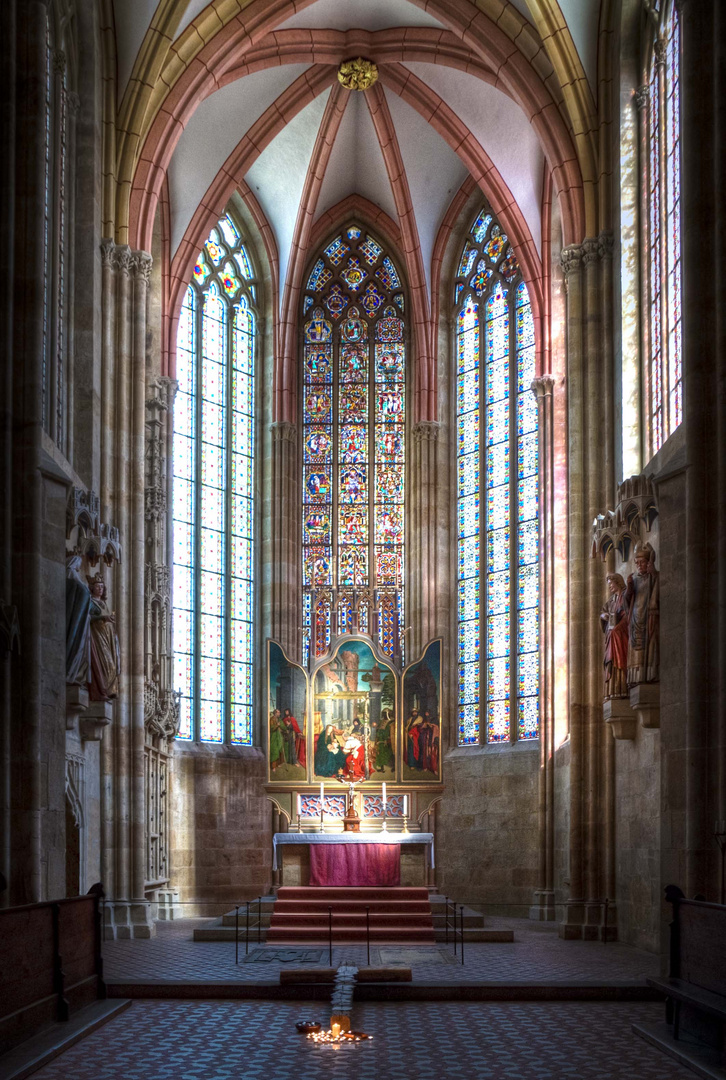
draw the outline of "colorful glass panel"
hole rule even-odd
[[[252,273],[239,234],[232,218],[227,215],[211,233],[197,264],[181,313],[177,338],[177,379],[179,386],[174,409],[172,514],[174,671],[175,687],[181,694],[181,738],[252,743],[252,698],[254,559],[254,377],[255,317],[237,267]],[[217,268],[210,271],[206,258]]]
[[[363,255],[366,261],[369,265],[373,265],[381,255],[382,249],[373,238],[368,235],[363,243],[359,245],[359,249]]]
[[[649,86],[649,153],[648,162],[649,232],[650,350],[647,395],[649,400],[650,450],[653,455],[681,423],[683,414],[682,343],[681,212],[680,173],[681,169],[680,64],[680,7],[674,3],[669,5],[660,40],[654,43]]]
[[[457,434],[458,728],[459,744],[538,738],[539,644],[538,465],[537,406],[530,389],[535,373],[534,327],[529,299],[516,257],[490,212],[482,210],[473,225],[461,258],[455,287],[457,388],[456,393]],[[510,319],[516,323],[515,342],[511,340]]]
[[[306,600],[303,609],[304,638],[312,640],[314,655],[320,655],[330,644],[330,634],[354,629],[374,635],[390,655],[400,654],[403,577],[405,455],[405,363],[403,294],[391,295],[402,283],[396,267],[378,242],[354,225],[345,230],[346,242],[340,236],[325,248],[314,265],[324,285],[317,291],[322,307],[314,309],[306,326],[303,355],[303,581]],[[368,267],[376,266],[377,280],[368,279]],[[359,296],[350,307],[346,290]],[[319,609],[321,587],[325,589],[324,607]]]
[[[306,289],[310,291],[321,291],[330,280],[332,275],[326,266],[323,260],[319,259],[315,264],[307,281]]]
[[[376,275],[381,281],[384,287],[391,290],[396,289],[400,287],[400,281],[397,272],[393,263],[389,257],[385,256],[381,266],[375,271]]]
[[[349,246],[343,241],[341,237],[337,237],[325,250],[325,254],[330,263],[334,266],[338,266],[349,250]]]
[[[366,272],[360,267],[360,259],[354,256],[350,258],[347,265],[341,272],[341,276],[347,285],[352,291],[356,291],[363,283],[367,276]]]

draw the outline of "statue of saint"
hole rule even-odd
[[[616,573],[607,573],[607,582],[610,595],[601,612],[600,619],[605,638],[604,663],[604,699],[627,697],[628,637],[629,610],[625,599],[626,591],[626,584],[622,576]]]
[[[90,617],[91,597],[88,588],[81,575],[82,558],[78,555],[71,555],[66,562],[66,683],[84,686],[88,685],[90,674]]]
[[[91,661],[90,698],[96,701],[111,700],[117,696],[119,688],[120,664],[120,653],[118,640],[115,629],[115,616],[108,608],[106,601],[107,593],[106,586],[100,574],[88,579],[91,599],[90,612],[90,647]]]
[[[655,553],[650,543],[636,545],[635,553],[636,573],[629,576],[625,596],[629,611],[629,639],[627,669],[627,681],[629,686],[659,680],[659,574],[655,567]]]

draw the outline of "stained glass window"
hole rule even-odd
[[[400,274],[380,243],[353,223],[327,245],[313,265],[307,288],[316,290],[315,305],[303,302],[304,339],[303,352],[303,614],[305,661],[328,650],[333,635],[354,631],[372,635],[389,655],[400,659],[402,648],[404,577],[404,519],[406,384],[404,304]]]
[[[654,454],[678,426],[683,417],[681,278],[680,121],[680,81],[679,76],[680,28],[677,4],[671,3],[662,8],[659,35],[654,44],[650,73],[648,110],[649,126],[648,178],[649,230],[648,253],[650,357],[648,367],[649,427],[650,453]]]
[[[68,253],[71,249],[72,220],[67,211],[67,194],[70,189],[69,120],[73,71],[69,70],[76,52],[72,22],[62,18],[58,4],[50,3],[46,9],[46,38],[44,109],[45,144],[44,149],[44,216],[42,226],[44,253],[43,337],[41,402],[43,427],[64,454],[68,454],[68,365],[70,361],[67,330],[69,301]]]
[[[534,326],[529,298],[514,251],[490,211],[484,208],[474,221],[460,258],[454,292],[456,335],[458,666],[458,744],[499,743],[538,737],[539,730],[539,600],[537,407],[530,388],[535,372]]]
[[[252,698],[254,562],[254,482],[255,320],[252,266],[236,223],[228,213],[212,231],[196,263],[181,311],[177,339],[177,393],[174,406],[173,464],[173,606],[174,688],[180,692],[180,738],[214,742],[252,743]]]

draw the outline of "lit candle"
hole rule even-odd
[[[320,784],[320,804],[321,826],[323,822],[324,806],[324,784],[322,781]]]
[[[408,795],[403,795],[403,812],[404,816],[408,816]]]
[[[386,791],[386,784],[384,781],[382,784],[382,794],[383,812],[384,818],[386,815],[387,804]]]
[[[297,797],[297,816],[299,821],[301,817],[301,810],[302,804],[301,800],[301,796],[298,792]]]

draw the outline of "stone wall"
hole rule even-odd
[[[634,740],[616,740],[615,838],[618,928],[618,940],[651,951],[660,951],[660,889],[659,866],[660,836],[660,732],[656,729],[647,729],[637,724]]]
[[[563,905],[569,894],[570,877],[569,858],[570,814],[570,743],[568,738],[555,752],[554,787],[554,872],[555,902],[557,906],[557,918],[562,919]]]
[[[521,742],[510,746],[476,746],[454,749],[444,759],[444,793],[438,818],[437,883],[439,891],[454,898],[456,902],[484,905],[487,912],[527,917],[537,883],[539,851],[538,842],[538,809],[539,745]]]
[[[171,882],[182,900],[218,901],[225,905],[267,893],[272,881],[271,821],[272,807],[265,794],[264,785],[266,779],[265,760],[261,751],[254,748],[175,742],[171,766]]]

